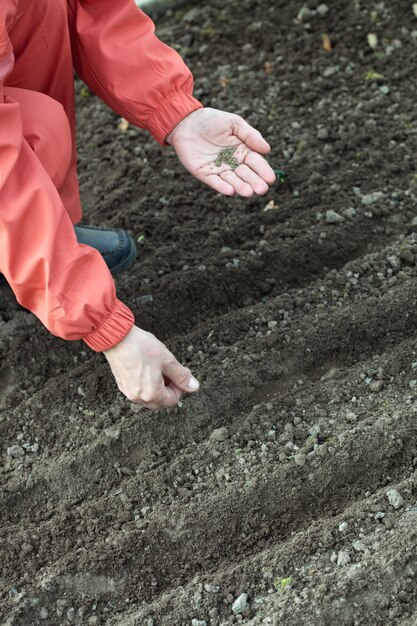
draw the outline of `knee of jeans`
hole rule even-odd
[[[73,159],[73,143],[69,120],[61,104],[53,99],[43,94],[37,93],[33,103],[33,107],[29,115],[23,116],[23,133],[25,138],[58,190],[66,177]]]

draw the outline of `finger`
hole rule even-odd
[[[255,193],[259,195],[264,195],[268,191],[269,187],[267,183],[257,174],[250,168],[246,164],[241,164],[235,169],[235,174],[239,176],[242,180],[250,185]]]
[[[161,398],[160,402],[163,407],[168,408],[172,407],[177,405],[182,396],[182,391],[172,383],[169,385],[164,387],[163,397]]]
[[[250,148],[250,149],[262,154],[267,154],[270,152],[271,148],[267,141],[262,136],[260,132],[251,126],[243,119],[238,116],[234,125],[234,134]]]
[[[240,195],[246,197],[250,197],[254,194],[252,187],[248,184],[239,178],[235,172],[231,170],[225,170],[227,171],[221,172],[220,177],[227,181],[231,185],[232,185],[235,191]]]
[[[235,190],[232,185],[231,185],[218,176],[213,174],[205,177],[201,177],[200,180],[215,190],[220,193],[228,196],[232,196],[235,194]]]
[[[162,408],[169,408],[177,405],[183,394],[183,392],[171,382],[167,385],[164,385],[164,389],[160,391],[155,399],[151,401],[142,401],[139,403],[151,410],[158,410]]]
[[[169,378],[174,385],[183,391],[188,392],[194,392],[198,390],[199,386],[198,382],[191,374],[190,370],[182,365],[174,358],[163,366],[163,374]],[[170,385],[164,389],[173,389],[171,385]]]
[[[154,403],[144,402],[139,403],[146,408],[151,410],[154,411],[159,410],[163,407],[158,404]]]
[[[245,156],[244,163],[258,175],[262,179],[269,185],[273,184],[276,179],[276,175],[273,169],[261,155],[251,151]]]

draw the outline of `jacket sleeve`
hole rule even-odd
[[[51,180],[23,136],[22,121],[20,105],[4,94],[3,82],[13,67],[13,54],[2,15],[0,10],[0,269],[11,286],[19,302],[34,313],[53,334],[65,339],[83,339],[93,349],[99,351],[112,347],[124,337],[133,324],[133,314],[116,296],[114,282],[103,259],[98,252],[89,247],[78,244],[71,221]]]
[[[115,111],[135,125],[149,130],[159,143],[164,144],[167,136],[182,119],[203,105],[193,97],[193,78],[190,71],[177,53],[155,36],[153,21],[137,8],[133,0],[69,0],[70,26],[75,69],[83,81]]]

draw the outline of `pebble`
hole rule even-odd
[[[339,526],[338,528],[339,532],[343,533],[347,531],[348,526],[347,522],[342,522]]]
[[[248,597],[246,593],[243,593],[233,602],[232,606],[232,610],[234,613],[236,615],[243,612],[245,609],[247,605],[247,599]]]
[[[304,6],[300,9],[300,10],[297,16],[298,21],[303,21],[307,20],[312,17],[313,17],[314,13],[308,7]]]
[[[349,562],[350,564],[350,556],[348,552],[346,551],[340,551],[337,556],[337,565],[339,566],[343,566],[348,564]]]
[[[329,11],[329,8],[325,3],[321,4],[317,7],[316,12],[320,17],[324,17]]]
[[[399,509],[404,503],[404,499],[400,493],[395,489],[389,489],[386,493],[389,502],[395,509]]]
[[[228,439],[229,437],[229,431],[227,427],[222,427],[212,431],[210,438],[211,439],[215,441],[222,442]]]
[[[99,624],[99,617],[95,615],[94,615],[90,617],[88,621],[88,626],[98,626]]]
[[[20,446],[16,444],[7,448],[7,455],[13,458],[20,458],[24,456],[25,454],[25,450]]]
[[[136,303],[139,305],[143,305],[149,303],[153,301],[153,296],[150,294],[145,294],[147,295],[138,296],[136,299]]]
[[[361,200],[363,205],[368,206],[376,203],[383,199],[385,194],[382,192],[376,191],[378,192],[373,192],[373,193],[362,196],[362,200]]]
[[[371,392],[379,392],[383,389],[384,385],[384,381],[380,380],[377,380],[373,381],[369,384],[369,388]]]
[[[204,586],[205,591],[209,593],[217,593],[219,590],[219,586],[209,583],[205,583]]]
[[[207,626],[207,622],[205,620],[201,620],[194,618],[191,623],[192,625],[193,626]]]
[[[344,221],[344,217],[332,210],[328,210],[325,215],[326,219],[326,222],[330,224],[335,224],[340,223]]]
[[[322,128],[318,130],[317,135],[316,135],[318,139],[323,140],[327,139],[329,137],[329,133],[327,129],[326,128]]]
[[[104,432],[107,437],[113,439],[119,439],[120,437],[120,428],[113,427],[109,427],[104,429]]]
[[[46,607],[42,607],[39,614],[41,619],[44,620],[45,620],[48,618],[49,614],[49,612],[47,608]]]
[[[305,465],[306,463],[306,455],[302,453],[301,453],[294,455],[294,461],[296,465],[301,467]]]
[[[350,207],[344,211],[345,216],[349,219],[353,219],[356,215],[357,213],[354,207]]]
[[[388,95],[390,93],[390,89],[387,85],[383,85],[379,87],[379,91],[384,95]]]

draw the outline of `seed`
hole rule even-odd
[[[237,160],[234,155],[236,148],[231,146],[230,148],[226,148],[221,150],[218,155],[215,161],[215,166],[220,166],[224,163],[230,166],[231,169],[234,170],[239,166],[239,162]]]

